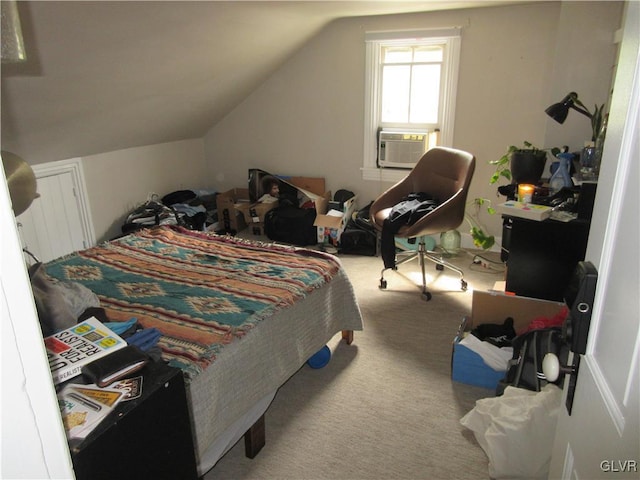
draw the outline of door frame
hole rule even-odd
[[[95,245],[95,233],[90,212],[90,206],[82,164],[82,158],[73,158],[69,159],[34,165],[31,166],[37,179],[45,177],[71,173],[75,187],[75,196],[77,201],[84,237],[87,243],[86,247],[88,248]]]

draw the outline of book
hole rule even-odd
[[[496,206],[497,211],[504,215],[514,216],[532,220],[541,221],[550,217],[552,209],[552,207],[514,201],[509,201]]]
[[[46,349],[53,380],[56,385],[80,374],[83,366],[127,346],[126,341],[104,325],[94,316],[74,326],[56,333],[44,339]]]
[[[68,384],[57,394],[58,401],[63,423],[68,439],[83,439],[105,418],[111,413],[124,396],[124,392],[118,389],[102,388],[92,385]]]

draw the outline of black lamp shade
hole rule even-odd
[[[561,102],[553,104],[545,110],[548,115],[556,121],[561,124],[567,119],[569,108],[574,108],[574,102],[577,98],[577,94],[575,92],[571,92],[565,96]]]
[[[545,111],[546,114],[559,123],[563,124],[566,119],[568,115],[569,107],[563,103],[556,103],[548,107]]]

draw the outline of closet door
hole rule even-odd
[[[88,210],[84,194],[84,184],[78,162],[55,164],[33,167],[37,180],[37,191],[39,196],[24,213],[17,218],[19,232],[23,246],[41,260],[45,262],[72,252],[86,248],[93,244],[93,236],[87,214]]]

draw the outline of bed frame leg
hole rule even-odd
[[[245,445],[245,455],[252,460],[260,451],[265,444],[265,418],[263,414],[244,435]]]
[[[353,341],[354,337],[354,333],[353,330],[343,330],[342,333],[342,339],[345,340],[348,345],[351,345]]]

